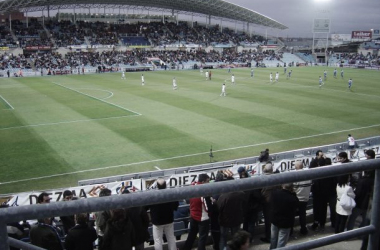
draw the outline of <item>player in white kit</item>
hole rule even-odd
[[[221,96],[226,96],[226,86],[224,82],[222,86],[222,91],[220,95]]]
[[[177,90],[177,86],[175,77],[174,77],[172,82],[173,88],[173,90]]]

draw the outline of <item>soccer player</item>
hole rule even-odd
[[[328,71],[324,70],[324,79],[326,82],[327,78],[327,72]]]
[[[272,84],[273,80],[273,76],[271,71],[270,76],[270,81]]]
[[[231,69],[229,65],[228,68],[228,73],[231,73]]]
[[[353,82],[351,78],[350,78],[348,82],[348,87],[351,91],[352,83]]]
[[[121,79],[126,79],[125,76],[125,72],[123,70],[122,73]]]
[[[337,69],[335,68],[333,74],[335,79],[337,76]]]
[[[235,84],[235,79],[234,74],[232,74],[231,78],[231,82],[234,86]]]
[[[279,74],[280,73],[276,72],[275,79],[276,82],[278,82],[279,78]]]
[[[174,76],[172,83],[173,86],[173,90],[177,90],[176,78]]]
[[[344,72],[342,68],[340,75],[341,73],[341,78],[344,78]]]
[[[204,67],[200,66],[200,74],[203,75],[203,68]]]
[[[322,78],[323,77],[319,76],[319,87],[321,88],[324,83],[323,84]]]
[[[286,63],[284,63],[284,74],[286,74],[287,70]]]
[[[255,69],[251,68],[251,78],[255,77],[254,76],[254,70]]]
[[[142,84],[144,87],[145,83],[144,76],[142,73],[141,78]]]
[[[288,73],[288,78],[287,76],[288,79],[291,78],[292,71],[291,69]]]
[[[207,70],[205,74],[206,80],[210,79],[209,78],[209,72]]]
[[[224,82],[222,86],[222,91],[220,95],[221,96],[226,96],[226,86]]]

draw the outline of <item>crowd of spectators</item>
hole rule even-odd
[[[189,200],[178,201],[124,209],[120,208],[96,212],[91,215],[81,214],[41,219],[36,224],[30,225],[26,223],[12,223],[8,225],[9,236],[19,239],[26,236],[33,245],[54,250],[72,249],[93,250],[95,240],[98,239],[98,250],[138,249],[143,250],[145,242],[151,242],[156,250],[161,250],[164,242],[163,233],[165,233],[169,250],[177,250],[174,222],[184,222],[189,231],[182,250],[191,250],[194,246],[195,240],[198,236],[197,249],[206,249],[207,239],[211,234],[213,249],[224,249],[227,245],[234,249],[244,249],[234,247],[235,244],[248,247],[253,241],[253,235],[257,233],[256,229],[263,217],[265,229],[260,241],[270,244],[269,250],[286,246],[290,234],[294,233],[295,218],[297,210],[300,222],[300,237],[308,235],[309,231],[324,231],[329,218],[336,234],[356,228],[356,218],[362,215],[361,226],[368,225],[370,220],[366,216],[371,206],[371,196],[374,185],[374,171],[367,171],[363,173],[356,173],[314,180],[309,180],[252,190],[231,192],[218,195],[190,198]],[[231,172],[219,170],[213,180],[205,173],[199,174],[197,180],[193,185],[213,185],[212,183],[235,181]],[[312,169],[331,165],[332,161],[319,149],[308,167]],[[127,195],[131,192],[124,187],[113,194],[111,190],[102,185],[94,195],[101,197],[116,195]],[[275,171],[272,162],[261,160],[259,166],[267,176],[281,174],[279,171]],[[314,223],[309,226],[306,225],[306,211],[308,207],[310,192],[314,200],[312,200]],[[239,179],[254,178],[246,167],[240,166],[237,171]],[[63,191],[62,202],[70,202],[77,199],[70,190]],[[42,192],[37,199],[37,204],[48,204],[51,199],[48,193]],[[339,152],[337,159],[343,165],[350,162],[347,152]],[[155,187],[159,191],[166,188],[166,179],[158,178]],[[305,163],[298,159],[295,164],[295,171],[309,171],[303,169]],[[356,201],[349,207],[343,200],[344,193]],[[364,152],[368,160],[375,159],[375,152],[370,149]],[[367,239],[364,237],[362,249],[366,249]],[[330,217],[327,216],[327,207],[330,207]],[[152,229],[150,234],[148,228],[151,224]]]
[[[48,36],[41,22],[32,17],[28,23],[17,20],[12,20],[12,30],[19,41],[21,46],[50,45],[53,40],[57,47],[66,47],[72,45],[116,45],[120,43],[121,38],[131,36],[141,36],[148,40],[155,46],[165,46],[175,44],[196,44],[204,46],[215,44],[251,45],[264,40],[259,36],[250,36],[243,32],[236,33],[228,28],[223,28],[223,32],[218,25],[207,27],[201,26],[195,23],[193,28],[186,22],[179,22],[178,24],[173,22],[153,22],[147,23],[139,22],[131,24],[124,23],[112,24],[101,22],[93,22],[77,21],[74,23],[70,21],[50,19],[45,22],[44,26],[51,35],[51,37]],[[5,28],[1,28],[4,35],[8,35]]]
[[[268,58],[281,56],[268,52],[259,52],[250,50],[241,52],[237,52],[232,49],[226,49],[221,52],[214,50],[207,52],[205,50],[195,49],[189,51],[173,50],[166,50],[154,51],[133,49],[135,50],[119,51],[115,50],[99,52],[82,52],[73,51],[63,55],[57,52],[37,53],[32,53],[27,56],[23,55],[18,56],[5,54],[0,58],[0,62],[3,69],[8,68],[28,68],[33,67],[37,70],[41,69],[61,69],[65,67],[73,68],[87,66],[92,67],[105,66],[109,67],[130,66],[135,66],[149,64],[151,60],[159,58],[165,65],[176,65],[190,63],[199,65],[210,63],[233,64],[247,64],[255,61],[259,63]],[[29,57],[31,64],[27,63]]]
[[[3,53],[5,54],[0,54],[0,68],[4,70],[5,69],[14,68],[21,69],[27,68],[31,68],[30,62],[29,64],[24,54],[15,55],[11,53]]]

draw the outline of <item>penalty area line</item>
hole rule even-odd
[[[99,171],[103,171],[106,169],[111,169],[130,166],[163,161],[183,158],[202,155],[209,154],[209,150],[208,152],[197,153],[172,157],[159,159],[143,161],[134,163],[123,164],[105,167],[101,167],[97,168],[64,173],[38,177],[31,178],[11,181],[5,182],[1,182],[0,185],[12,184],[17,183],[45,179],[56,177],[71,175],[89,172]],[[375,124],[373,125],[349,129],[324,133],[312,135],[286,139],[274,141],[260,143],[248,145],[229,148],[217,150],[212,151],[215,152],[221,152],[225,151],[258,146],[274,144],[279,143],[299,140],[328,135],[335,134],[352,131],[376,127],[380,127],[380,124]]]
[[[61,87],[64,88],[68,89],[75,92],[86,96],[94,99],[105,103],[119,108],[124,110],[127,111],[134,113],[138,115],[142,115],[140,113],[133,111],[116,104],[112,103],[109,102],[95,97],[79,91],[66,86],[60,84],[55,82],[52,82],[52,83]]]
[[[5,98],[0,95],[0,97],[13,111],[14,109],[14,108]]]

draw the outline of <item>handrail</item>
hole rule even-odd
[[[27,206],[13,207],[0,209],[0,249],[8,249],[8,238],[6,228],[6,223],[31,219],[37,219],[58,216],[70,215],[79,213],[110,210],[110,209],[143,206],[186,199],[193,197],[208,196],[230,192],[250,190],[287,183],[299,182],[300,181],[323,178],[368,170],[376,170],[375,186],[374,190],[380,190],[380,159],[361,161],[340,165],[320,167],[301,171],[292,171],[279,174],[263,175],[259,177],[255,177],[231,181],[217,182],[209,184],[190,186],[179,188],[160,190],[153,190],[146,192],[133,193],[126,195],[117,195],[88,199],[84,199],[67,202],[57,202],[49,204],[39,204]],[[380,229],[379,215],[376,214],[380,198],[380,192],[374,192],[372,212],[372,224],[376,229]],[[377,248],[378,242],[376,241],[380,235],[380,230],[378,230],[370,236],[370,250]]]

